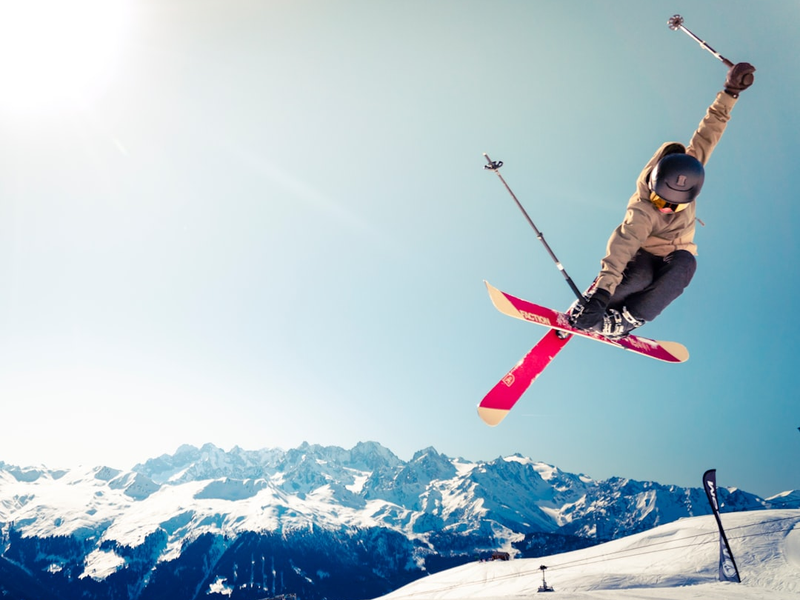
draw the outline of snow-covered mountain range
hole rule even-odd
[[[126,473],[106,466],[58,471],[0,464],[0,592],[18,583],[49,598],[262,598],[295,592],[302,599],[353,599],[380,596],[422,575],[500,550],[522,557],[571,550],[637,533],[685,517],[711,513],[703,490],[616,478],[599,481],[517,455],[477,463],[445,456],[430,447],[405,462],[379,444],[367,441],[349,449],[304,444],[292,450],[225,451],[213,445],[180,447],[175,454],[150,459]],[[724,512],[800,507],[800,491],[789,491],[766,500],[738,489],[719,489]]]

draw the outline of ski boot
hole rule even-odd
[[[625,306],[621,311],[614,309],[607,309],[602,321],[592,328],[592,330],[611,340],[616,340],[624,338],[628,335],[635,329],[645,324],[644,320],[636,318]]]

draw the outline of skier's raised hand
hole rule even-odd
[[[750,64],[745,62],[741,62],[730,68],[727,75],[724,88],[725,92],[734,97],[738,97],[739,93],[751,86],[754,80],[755,67]]]

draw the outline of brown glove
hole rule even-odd
[[[724,91],[735,98],[744,90],[751,86],[754,81],[754,77],[755,67],[746,62],[742,62],[735,65],[729,69],[725,83]]]

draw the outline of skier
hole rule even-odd
[[[636,192],[629,200],[624,220],[613,232],[608,242],[606,255],[601,261],[601,271],[581,302],[577,302],[570,311],[570,322],[575,327],[596,332],[613,339],[626,336],[634,329],[655,318],[682,293],[693,277],[696,267],[696,246],[693,241],[695,230],[695,202],[704,182],[704,166],[722,135],[740,93],[753,83],[755,68],[748,63],[738,63],[729,69],[723,91],[717,95],[687,146],[677,142],[667,142],[661,146],[639,175]]]

